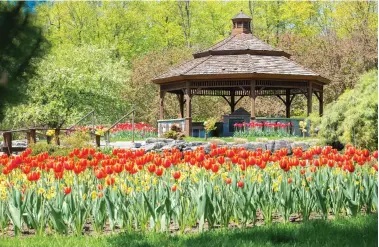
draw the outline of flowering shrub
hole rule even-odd
[[[46,135],[47,136],[51,137],[55,134],[55,130],[51,129],[49,130],[47,130]]]
[[[234,137],[262,137],[273,136],[286,137],[291,136],[290,131],[290,130],[293,125],[292,123],[284,123],[276,122],[278,123],[266,122],[255,122],[253,121],[249,123],[235,123],[234,126]]]
[[[31,156],[31,148],[17,156],[0,155],[0,230],[4,230],[11,222],[16,235],[22,228],[34,229],[37,234],[43,234],[47,228],[49,232],[82,234],[85,224],[90,223],[95,232],[102,232],[107,223],[112,231],[116,227],[128,230],[168,231],[172,223],[182,232],[187,228],[198,224],[199,231],[203,230],[206,221],[210,229],[217,224],[226,227],[232,222],[244,226],[255,223],[257,212],[261,212],[266,224],[271,223],[273,212],[278,212],[286,223],[292,213],[300,214],[304,220],[308,220],[311,212],[317,213],[326,219],[331,211],[337,217],[344,215],[356,216],[364,209],[366,214],[377,210],[378,186],[377,172],[378,168],[378,151],[371,153],[366,149],[362,150],[349,146],[341,153],[329,146],[323,147],[314,147],[308,150],[294,148],[290,156],[287,149],[282,149],[273,153],[259,149],[255,151],[248,151],[243,148],[230,148],[213,145],[208,155],[201,147],[193,151],[166,150],[162,153],[147,153],[142,149],[133,150],[115,149],[108,155],[91,148],[75,149],[66,156],[51,157],[47,153]]]

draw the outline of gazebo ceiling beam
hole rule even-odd
[[[314,92],[316,91],[313,92],[315,96],[316,96],[319,101],[320,99],[319,92]]]
[[[285,100],[280,96],[282,95],[275,95],[283,102],[286,106],[286,100]]]
[[[231,106],[231,102],[225,97],[227,96],[222,95],[221,97],[227,102],[229,106]]]
[[[240,97],[235,103],[236,106],[240,101],[241,100],[246,96],[240,96]]]
[[[293,94],[290,99],[290,103],[288,104],[292,104],[293,99],[294,99],[297,94]]]

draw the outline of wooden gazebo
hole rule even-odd
[[[160,119],[164,119],[164,98],[166,93],[176,94],[179,101],[181,117],[185,119],[185,134],[190,137],[192,124],[191,107],[192,97],[196,95],[205,96],[222,96],[230,106],[233,113],[236,105],[245,95],[251,99],[250,115],[251,120],[255,120],[255,100],[257,96],[277,96],[286,105],[286,118],[290,118],[290,112],[291,102],[297,94],[304,94],[307,98],[307,110],[308,116],[312,111],[312,94],[315,94],[319,101],[319,114],[323,114],[323,87],[329,80],[291,60],[289,54],[279,49],[275,48],[253,36],[250,26],[251,18],[241,12],[232,19],[233,26],[231,36],[205,50],[193,54],[193,59],[184,63],[153,79],[154,83],[158,84],[160,88]],[[184,116],[184,104],[186,111]]]

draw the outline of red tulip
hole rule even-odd
[[[98,194],[98,198],[102,198],[104,195],[104,193],[103,192],[99,192]]]
[[[97,187],[97,189],[101,191],[102,189],[103,191],[103,187],[104,188],[102,184],[98,184]]]
[[[21,167],[23,173],[26,174],[30,173],[31,169],[31,167],[27,165],[23,166],[22,165],[22,169]]]
[[[162,176],[163,172],[163,168],[159,167],[158,167],[155,172],[157,176]]]
[[[212,165],[210,161],[211,160],[205,160],[203,163],[204,168],[207,170],[211,169]]]
[[[176,180],[178,180],[180,178],[181,174],[181,172],[179,171],[174,171],[172,174],[173,178]]]
[[[216,164],[215,163],[212,167],[212,171],[215,173],[217,173],[219,169],[219,166]]]
[[[106,180],[107,185],[114,185],[115,181],[114,177],[108,177]]]
[[[301,160],[299,161],[300,165],[300,166],[305,167],[306,165],[306,161],[305,160]]]
[[[373,157],[378,160],[378,150],[377,150],[373,152]]]
[[[244,182],[240,180],[240,181],[237,182],[237,186],[241,188],[245,187],[244,186]]]
[[[152,164],[148,166],[148,170],[150,173],[154,173],[156,169],[156,166],[153,164]]]
[[[226,150],[226,152],[225,153],[228,158],[231,158],[235,155],[233,151],[231,150]]]
[[[200,152],[196,153],[195,157],[197,162],[200,162],[204,160],[204,153]]]
[[[34,171],[28,174],[27,175],[27,179],[30,181],[38,181],[40,178],[40,172],[38,172]]]
[[[55,172],[54,174],[56,179],[62,179],[63,178],[63,174],[65,173],[61,172]]]
[[[216,149],[211,149],[210,154],[210,156],[215,157],[217,154],[218,156],[218,153]]]
[[[177,189],[177,186],[174,184],[171,188],[171,189],[174,193]]]
[[[95,175],[97,179],[101,179],[105,178],[107,174],[104,169],[105,168],[97,168],[99,169],[95,170]]]
[[[71,187],[64,187],[64,193],[67,195],[71,193]]]
[[[313,159],[313,165],[317,167],[320,166],[320,160],[319,159],[315,159],[314,161]]]
[[[334,161],[332,160],[328,160],[328,162],[327,163],[330,168],[333,168],[334,166]]]
[[[171,162],[170,159],[166,158],[165,160],[164,158],[163,165],[165,168],[169,168],[171,166]]]
[[[368,157],[369,157],[370,154],[368,150],[367,149],[363,149],[362,152],[363,156]]]
[[[222,165],[223,163],[224,165],[225,160],[224,156],[219,156],[217,159],[218,163]]]
[[[226,178],[225,180],[226,184],[231,184],[232,183],[232,179],[230,178]]]
[[[121,173],[123,169],[123,165],[122,165],[118,163],[116,163],[113,167],[113,171],[116,173]]]

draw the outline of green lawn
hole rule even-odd
[[[166,234],[150,233],[145,234],[139,233],[122,233],[104,236],[92,237],[88,236],[76,237],[71,236],[27,237],[14,238],[4,237],[0,237],[0,246],[4,247],[25,246],[29,247],[34,246],[67,246],[71,247],[78,246],[129,246],[133,247],[142,246],[156,247],[167,246],[177,247],[184,246],[196,246],[217,247],[221,246],[230,247],[237,246],[241,247],[246,246],[299,246],[310,247],[314,246],[321,247],[335,246],[354,247],[371,247],[378,246],[378,225],[377,214],[374,215],[362,216],[356,218],[344,219],[330,221],[314,220],[307,223],[302,223],[298,224],[292,223],[285,224],[281,223],[269,226],[265,226],[250,228],[246,230],[214,230],[200,234],[170,235]]]
[[[251,142],[256,141],[260,139],[277,140],[282,140],[284,139],[296,141],[308,141],[313,139],[315,138],[304,137],[306,138],[300,137],[249,137],[247,138],[243,138],[241,139],[246,139]],[[212,137],[207,140],[208,141],[209,141],[213,139],[219,139],[228,142],[234,142],[236,138],[232,137]],[[201,142],[205,142],[205,138],[189,137],[185,137],[184,140],[190,142],[200,141]],[[131,141],[131,138],[121,138],[111,137],[110,141],[112,142],[121,141]],[[136,138],[135,141],[143,141],[146,139]],[[240,139],[242,138],[237,138]]]
[[[258,139],[264,140],[262,139],[275,140],[281,140],[285,139],[289,140],[298,141],[311,140],[314,138],[304,137],[306,138],[300,137],[250,137],[244,138],[226,137],[214,137],[208,138],[208,142],[209,141],[213,139],[218,139],[223,140],[227,142],[234,142],[236,138],[237,139],[246,139],[251,142],[254,141],[260,140]],[[205,139],[203,138],[189,137],[185,137],[184,140],[189,141],[205,141]]]

